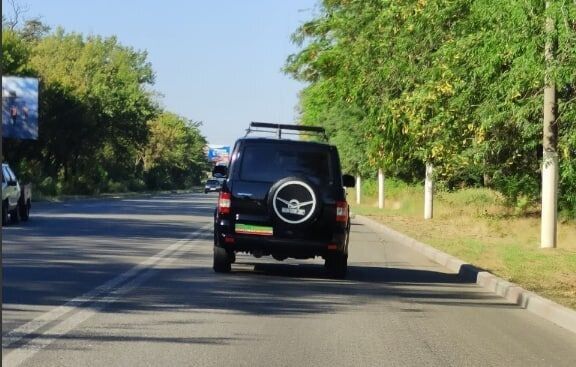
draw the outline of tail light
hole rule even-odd
[[[348,221],[348,205],[346,201],[340,201],[336,202],[336,221],[339,222],[347,223]]]
[[[220,192],[218,202],[218,213],[221,214],[229,214],[230,212],[231,200],[231,194],[228,192]]]

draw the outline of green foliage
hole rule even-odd
[[[377,180],[372,179],[362,180],[361,192],[364,196],[373,197],[378,195],[378,184]]]
[[[209,163],[204,152],[204,148],[207,142],[199,130],[200,123],[193,122],[174,114],[164,112],[153,120],[149,121],[150,139],[143,152],[143,165],[147,187],[167,189],[180,188],[199,184],[203,173],[209,169]]]
[[[2,50],[1,67],[3,75],[23,75],[28,72],[27,63],[30,53],[30,46],[21,35],[14,31],[7,29],[2,29]]]
[[[138,175],[136,162],[138,149],[146,143],[148,133],[146,121],[155,115],[156,107],[146,87],[154,81],[150,65],[145,62],[146,54],[118,44],[115,38],[85,37],[79,34],[65,33],[61,28],[54,33],[43,38],[34,45],[30,64],[43,80],[41,118],[43,123],[40,130],[39,143],[43,143],[52,155],[50,170],[54,173],[62,171],[64,183],[63,187],[65,192],[84,193],[107,191],[108,183],[133,179]]]
[[[151,89],[154,82],[154,73],[145,52],[121,45],[114,36],[106,38],[65,32],[61,27],[48,35],[49,28],[37,20],[29,20],[21,29],[11,30],[3,29],[3,52],[2,65],[4,73],[23,75],[34,75],[40,78],[39,119],[39,139],[35,141],[4,141],[5,158],[21,171],[22,179],[36,184],[37,188],[50,195],[65,193],[82,194],[164,188],[180,188],[198,183],[207,168],[203,150],[206,142],[198,130],[199,125],[162,111],[158,106]]]
[[[423,189],[420,185],[411,185],[397,178],[387,178],[384,185],[385,199],[393,199],[401,197],[406,194],[407,190],[411,192],[417,191],[420,195]],[[378,196],[378,182],[377,178],[373,177],[371,178],[362,180],[362,195],[370,198]]]
[[[543,0],[513,0],[505,2],[493,0],[323,0],[320,13],[313,21],[303,24],[292,37],[303,49],[288,59],[284,70],[297,79],[310,82],[300,98],[302,124],[325,126],[333,135],[332,141],[347,153],[345,165],[362,174],[382,168],[387,174],[414,181],[423,176],[423,162],[433,161],[438,178],[449,188],[487,184],[500,191],[514,204],[520,197],[535,202],[539,198],[542,128],[542,93],[546,65],[544,61],[545,21],[547,15],[555,20],[556,58],[551,71],[560,96],[558,113],[561,194],[560,205],[563,210],[576,211],[576,7],[574,1],[556,0],[546,11]]]
[[[50,31],[50,27],[43,23],[41,21],[39,18],[34,18],[32,19],[26,20],[25,24],[19,32],[23,39],[29,42],[34,42],[39,41]]]

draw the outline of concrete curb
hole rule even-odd
[[[576,334],[576,311],[570,309],[529,291],[515,284],[502,279],[490,273],[436,249],[364,216],[356,215],[354,220],[369,227],[377,232],[384,234],[401,244],[413,249],[439,264],[458,274],[462,279],[469,280],[519,306]]]

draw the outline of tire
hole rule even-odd
[[[8,224],[8,206],[6,201],[3,201],[2,206],[2,226],[4,226]]]
[[[21,206],[20,215],[22,221],[27,221],[29,218],[29,216],[31,205],[30,201],[28,200],[25,205],[23,205]]]
[[[315,222],[321,212],[322,202],[321,197],[316,186],[307,180],[297,177],[287,177],[278,181],[272,185],[268,194],[268,210],[274,219],[275,223],[282,226],[295,227],[305,227]],[[289,209],[295,212],[301,212],[301,214],[288,212]],[[291,208],[292,203],[296,204]],[[290,204],[285,202],[290,200]]]
[[[21,219],[20,212],[20,204],[18,204],[14,210],[10,213],[11,221],[13,224],[17,224],[19,223]]]
[[[346,277],[347,271],[347,255],[343,254],[333,254],[326,258],[325,262],[325,266],[330,275],[334,277],[334,278],[343,279]]]
[[[223,248],[214,245],[213,262],[213,270],[218,273],[227,273],[231,271],[231,258],[227,251]]]

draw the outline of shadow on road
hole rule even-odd
[[[389,312],[414,313],[417,318],[439,307],[517,308],[498,297],[482,291],[453,274],[417,269],[350,265],[347,279],[342,280],[330,279],[322,264],[255,263],[241,260],[230,274],[215,274],[210,267],[182,267],[155,269],[156,274],[145,284],[113,303],[105,305],[99,312],[103,313],[135,315],[150,314],[179,314],[178,324],[206,322],[206,315],[214,315],[219,313],[282,317],[309,317],[320,313],[325,314],[357,311],[364,308],[371,309],[377,304],[378,312]],[[132,335],[123,331],[118,331],[123,336],[112,336],[107,332],[91,329],[89,333],[73,332],[64,337],[70,339],[121,342],[139,342],[207,344],[226,345],[237,341],[230,339],[187,338],[175,340],[160,337]],[[189,262],[209,264],[209,255],[200,253],[190,253]],[[83,308],[101,308],[97,301],[79,306]],[[142,326],[153,328],[155,318],[149,318]],[[32,336],[26,336],[23,342],[32,340]],[[48,334],[39,338],[50,338]]]
[[[161,197],[120,200],[105,200],[75,201],[60,203],[41,203],[33,212],[28,222],[10,226],[2,229],[3,281],[2,304],[59,305],[74,297],[82,294],[118,275],[173,243],[186,237],[211,220],[215,197],[196,195],[192,200],[186,197],[166,195]]]
[[[162,270],[160,276],[130,296],[110,306],[106,312],[121,312],[164,311],[175,310],[189,312],[203,312],[209,310],[258,315],[301,316],[309,314],[339,312],[348,308],[355,308],[375,301],[388,299],[395,302],[386,307],[396,307],[400,304],[421,305],[427,304],[481,307],[516,307],[495,296],[481,291],[473,285],[461,280],[457,275],[417,269],[349,266],[349,276],[344,280],[330,279],[322,265],[312,264],[293,265],[279,264],[252,264],[247,262],[235,265],[231,274],[215,274],[208,268],[174,269]]]
[[[183,323],[201,319],[201,314],[227,313],[284,317],[306,317],[321,314],[353,311],[365,306],[396,312],[425,313],[439,307],[454,307],[517,308],[499,297],[483,291],[458,275],[413,267],[406,263],[393,263],[386,267],[373,263],[350,263],[348,278],[341,280],[329,278],[322,264],[308,262],[284,263],[255,261],[250,257],[239,257],[230,274],[215,274],[211,268],[211,243],[208,238],[189,250],[186,256],[175,265],[154,269],[154,277],[113,303],[99,304],[97,300],[78,305],[79,308],[94,308],[104,313],[129,314],[175,312],[186,313]],[[70,208],[46,207],[44,215],[23,226],[12,227],[8,237],[11,250],[5,258],[3,298],[5,311],[17,312],[21,305],[58,306],[116,276],[134,265],[134,257],[151,256],[159,251],[158,241],[169,241],[185,237],[199,226],[186,216],[210,218],[213,198],[204,198],[205,206],[191,208],[190,203],[182,200],[135,200],[127,206],[118,201],[88,203],[70,212]],[[230,340],[205,340],[190,338],[179,341],[150,337],[128,336],[108,341],[138,341],[227,344]],[[102,339],[96,332],[93,336],[69,334],[69,338]],[[153,220],[145,215],[158,215],[160,220]],[[174,216],[181,219],[168,220]]]

